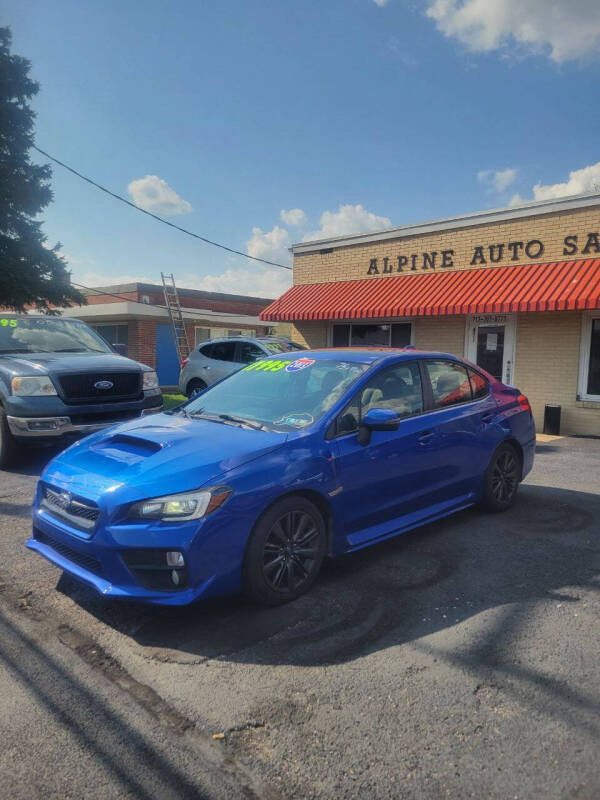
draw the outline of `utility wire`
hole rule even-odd
[[[111,191],[90,178],[84,175],[35,145],[30,146],[39,153],[64,168],[78,177],[112,197],[140,212],[166,225],[205,243],[219,248],[231,253],[236,254],[248,259],[276,267],[291,270],[292,267],[258,257],[253,256],[208,239],[173,223],[151,212],[144,209],[120,195]]]
[[[78,283],[71,282],[72,285],[100,295],[105,295],[113,297],[117,299],[136,304],[147,308],[152,307],[164,310],[168,310],[166,305],[151,303],[143,303],[140,301],[132,300],[126,296],[103,290],[99,288],[88,287]],[[226,313],[214,312],[209,309],[198,309],[198,313],[191,311],[182,310],[182,314],[186,314],[195,319],[209,319],[215,316],[229,317],[236,316],[236,312]],[[252,315],[239,315],[242,316],[254,316]]]

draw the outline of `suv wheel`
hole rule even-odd
[[[0,407],[0,469],[4,469],[12,464],[15,458],[17,451],[17,444],[8,427],[5,412]]]
[[[499,446],[492,457],[485,474],[483,506],[486,510],[493,512],[500,512],[505,511],[513,505],[521,478],[521,459],[514,446],[508,443],[504,443]]]
[[[206,384],[202,379],[196,378],[189,381],[186,388],[187,397],[190,398],[197,393],[204,390],[206,388]]]
[[[324,521],[319,511],[311,502],[301,497],[291,497],[277,503],[268,510],[257,523],[248,544],[244,566],[244,588],[246,593],[261,604],[274,606],[293,600],[310,589],[316,580],[326,551],[326,530]]]

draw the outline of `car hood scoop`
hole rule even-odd
[[[191,490],[216,480],[232,469],[262,456],[285,443],[287,435],[240,428],[200,419],[191,419],[178,415],[158,414],[149,419],[138,419],[90,436],[74,444],[51,462],[43,476],[46,482],[82,495],[97,502],[106,492],[127,495],[127,500]],[[112,504],[118,499],[114,494]]]

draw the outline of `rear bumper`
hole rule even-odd
[[[111,419],[96,422],[74,424],[69,416],[29,417],[19,417],[7,415],[6,419],[11,434],[17,438],[40,439],[59,438],[65,435],[85,435],[128,420],[123,418]],[[150,414],[162,412],[162,402],[161,406],[143,409],[129,418],[134,419],[138,416],[144,416]]]

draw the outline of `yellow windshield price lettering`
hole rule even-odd
[[[18,324],[18,320],[14,318],[1,318],[0,321],[0,325],[4,327],[10,327],[15,328]]]
[[[292,362],[288,360],[283,361],[281,360],[268,360],[264,361],[257,361],[243,368],[243,371],[258,371],[268,373],[273,372],[277,372],[285,368],[285,367]]]

